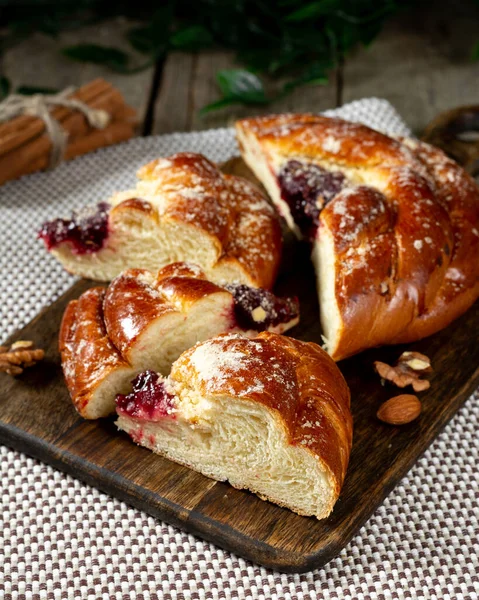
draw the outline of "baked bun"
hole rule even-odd
[[[469,308],[479,296],[479,190],[470,176],[457,164],[436,148],[413,139],[394,139],[362,125],[310,114],[298,115],[282,115],[242,120],[237,123],[237,135],[244,160],[265,186],[272,199],[292,229],[312,243],[312,258],[315,265],[323,331],[328,352],[337,360],[374,346],[414,341],[430,335],[443,328]]]
[[[199,265],[212,282],[235,282],[268,289],[273,285],[280,261],[281,247],[281,235],[280,226],[274,210],[257,187],[242,178],[222,174],[217,167],[202,155],[189,153],[180,153],[167,158],[160,158],[141,168],[138,173],[139,180],[136,189],[118,193],[108,201],[73,214],[72,219],[58,219],[44,224],[39,234],[47,247],[70,273],[98,281],[109,281],[128,268],[143,268],[154,271],[176,261],[190,261]]]
[[[99,287],[90,289],[68,305],[62,321],[59,344],[66,383],[76,408],[83,417],[91,419],[102,417],[114,412],[114,399],[116,394],[128,390],[133,376],[146,369],[152,369],[166,375],[179,355],[197,342],[224,332],[235,331],[251,337],[266,329],[281,333],[299,322],[299,305],[295,298],[278,298],[268,291],[239,284],[231,284],[223,288],[209,281],[196,265],[177,263],[166,267],[156,274],[140,269],[128,270],[115,279],[107,289]]]
[[[233,487],[249,489],[262,497],[302,515],[315,516],[320,519],[329,515],[339,495],[346,471],[352,442],[352,423],[348,386],[333,360],[317,345],[265,332],[252,339],[232,334],[225,334],[198,344],[182,354],[173,366],[170,376],[166,379],[152,371],[141,373],[133,383],[133,392],[117,397],[118,427],[128,433],[134,441],[170,459],[220,481],[228,480]]]

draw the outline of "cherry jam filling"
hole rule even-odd
[[[43,224],[39,232],[38,237],[43,240],[48,250],[52,249],[63,242],[70,242],[72,246],[72,252],[78,255],[96,252],[102,248],[109,233],[108,224],[108,215],[110,206],[106,201],[93,206],[86,207],[80,211],[73,211],[71,219],[58,218]]]
[[[315,233],[318,226],[320,212],[341,190],[345,185],[345,176],[339,171],[330,172],[315,164],[301,162],[293,160],[286,163],[281,169],[278,176],[278,180],[281,191],[281,197],[288,204],[294,221],[304,236],[310,240],[314,239]]]
[[[234,308],[236,321],[241,328],[246,329],[251,329],[257,331],[265,331],[268,327],[278,325],[282,323],[286,323],[297,317],[299,313],[299,304],[297,298],[281,298],[277,297],[272,293],[263,289],[253,288],[243,284],[229,284],[224,287],[233,294],[235,304]]]
[[[118,394],[115,401],[119,413],[138,419],[153,421],[162,419],[166,417],[174,418],[173,410],[174,402],[174,396],[170,394],[166,391],[164,381],[158,373],[150,370],[146,370],[138,375],[132,382],[132,392],[126,395],[122,394]]]

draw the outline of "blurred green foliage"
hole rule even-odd
[[[223,98],[203,110],[213,110],[232,103],[265,104],[273,98],[266,96],[261,77],[265,75],[285,82],[281,94],[290,93],[296,86],[327,83],[330,71],[343,61],[344,57],[357,46],[370,44],[382,28],[386,20],[399,11],[417,7],[418,0],[318,0],[309,2],[302,0],[176,0],[153,3],[149,0],[74,0],[29,0],[25,3],[14,0],[0,0],[0,53],[37,31],[56,38],[64,30],[76,28],[122,15],[136,24],[125,34],[132,48],[144,55],[144,61],[134,60],[130,54],[119,49],[87,43],[61,49],[64,54],[74,60],[102,64],[118,72],[128,74],[148,67],[164,59],[170,50],[197,51],[207,48],[218,47],[234,51],[237,60],[244,68],[218,72],[217,77]],[[9,91],[9,83],[4,77],[0,79],[0,95]]]

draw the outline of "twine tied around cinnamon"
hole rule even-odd
[[[61,106],[77,110],[84,114],[90,126],[97,129],[103,129],[109,124],[111,116],[106,110],[90,108],[87,104],[76,99],[68,98],[75,90],[72,86],[56,94],[35,94],[31,96],[12,94],[0,103],[0,122],[7,121],[21,115],[28,115],[40,118],[44,122],[46,130],[52,142],[48,168],[52,169],[61,162],[67,145],[68,135],[58,122],[51,116],[50,107]]]

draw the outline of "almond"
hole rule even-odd
[[[389,399],[380,406],[377,415],[378,419],[386,423],[394,425],[400,425],[409,423],[414,420],[420,415],[422,406],[418,398],[414,395],[402,394]]]

